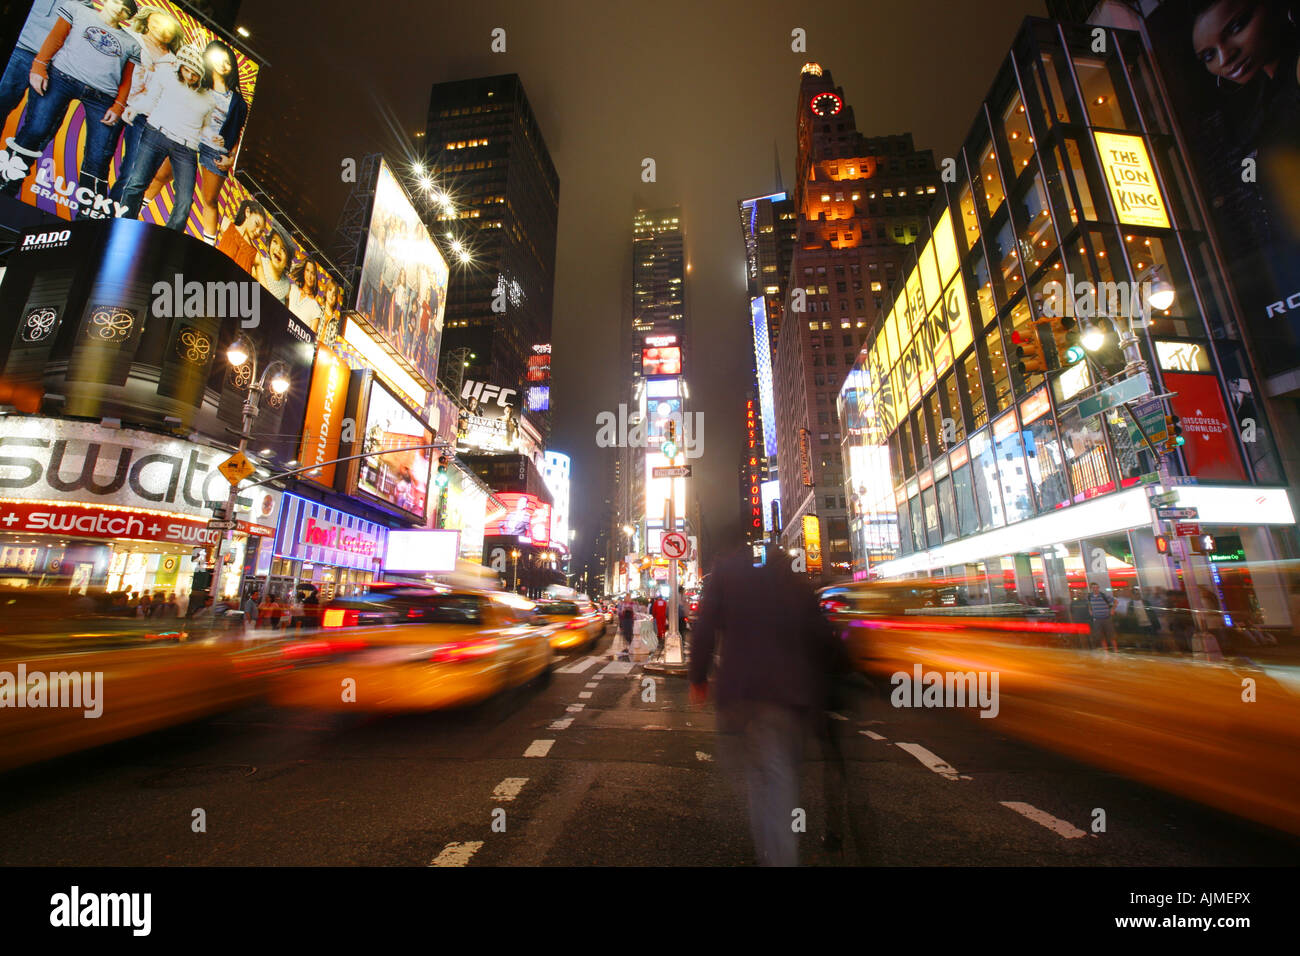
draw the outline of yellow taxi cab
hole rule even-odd
[[[244,644],[229,632],[208,630],[191,620],[121,618],[90,598],[58,590],[21,589],[0,592],[0,771],[206,717],[252,702],[264,692],[278,661],[263,644]]]
[[[535,610],[537,615],[556,626],[551,635],[551,644],[557,651],[592,646],[604,634],[606,626],[605,615],[591,603],[578,600],[557,600],[551,599],[538,604]]]
[[[320,629],[304,639],[287,642],[280,651],[288,667],[270,693],[273,704],[328,710],[404,711],[449,708],[475,703],[510,688],[550,678],[553,655],[550,638],[553,627],[535,617],[532,602],[509,593],[480,589],[375,583],[368,593],[333,601],[322,609]]]

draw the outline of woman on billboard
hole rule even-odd
[[[157,74],[150,85],[149,98],[141,104],[141,110],[149,116],[122,195],[125,217],[138,217],[146,188],[165,160],[170,160],[177,184],[173,208],[165,226],[176,231],[183,231],[187,223],[197,177],[197,161],[201,132],[221,103],[213,93],[202,53],[196,44],[183,47],[176,55],[177,67],[176,72]]]
[[[267,240],[267,254],[260,256],[257,260],[253,275],[278,301],[287,305],[292,285],[288,269],[296,251],[296,245],[277,225],[273,225]]]
[[[174,54],[183,46],[185,39],[181,25],[171,12],[159,6],[142,6],[129,25],[130,31],[137,34],[140,47],[140,66],[134,72],[124,114],[123,151],[116,181],[109,195],[116,201],[120,201],[127,175],[134,160],[140,139],[147,121],[147,115],[140,112],[140,106],[148,100],[150,83],[158,70],[165,74],[177,68]]]
[[[141,60],[140,45],[123,27],[137,11],[136,0],[106,0],[101,10],[70,1],[59,6],[56,21],[33,60],[29,78],[31,91],[21,127],[0,154],[0,192],[15,193],[29,174],[31,162],[37,161],[63,124],[72,101],[81,101],[85,112],[84,147],[77,184],[108,200],[107,170],[116,145],[134,70]],[[90,212],[78,203],[78,216]]]
[[[292,281],[288,296],[288,304],[291,311],[314,331],[316,331],[322,312],[316,298],[319,269],[314,259],[309,255],[294,265],[290,273]]]

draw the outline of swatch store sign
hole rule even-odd
[[[216,468],[226,454],[191,442],[125,429],[110,429],[93,423],[11,416],[0,419],[0,531],[100,538],[117,538],[209,547],[221,533],[207,530],[213,502],[224,502],[230,486]],[[258,487],[238,496],[236,510],[239,531],[270,538],[278,521],[280,492]]]

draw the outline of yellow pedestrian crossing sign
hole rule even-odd
[[[240,481],[254,473],[255,467],[242,452],[235,452],[230,458],[218,465],[218,469],[231,485],[236,485]]]

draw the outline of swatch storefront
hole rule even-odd
[[[272,554],[268,555],[265,571],[259,566],[257,577],[282,599],[295,593],[302,584],[315,586],[322,602],[341,596],[361,593],[379,572],[387,543],[387,529],[378,524],[293,494],[284,494],[281,519]]]
[[[207,566],[206,552],[220,534],[207,528],[212,502],[224,502],[230,486],[215,468],[229,453],[173,437],[91,423],[30,416],[0,416],[0,587],[61,586],[77,593],[127,591],[174,593],[184,608],[195,570]],[[279,517],[280,492],[259,487],[239,496],[235,516],[239,525],[226,551],[235,567],[245,566],[256,556],[259,544],[272,536]]]

